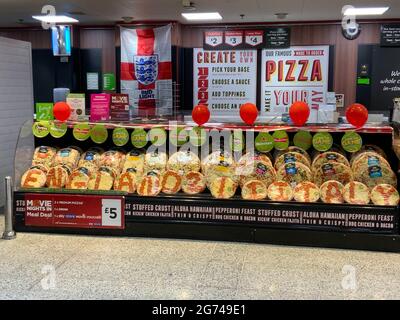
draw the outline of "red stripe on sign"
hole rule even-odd
[[[154,47],[155,37],[153,29],[136,29],[138,40],[137,55],[154,55]],[[139,110],[139,115],[147,116],[150,115],[155,115],[156,99],[139,99],[138,104]],[[155,83],[148,85],[144,85],[139,82],[138,87],[139,90],[155,90]]]

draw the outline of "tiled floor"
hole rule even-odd
[[[15,241],[0,240],[0,299],[337,299],[400,299],[400,254],[306,248],[204,241],[192,241],[164,239],[90,237],[20,233]],[[3,216],[0,216],[0,230],[3,231]]]

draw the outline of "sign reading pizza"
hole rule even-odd
[[[313,109],[318,110],[320,105],[326,104],[326,95],[328,88],[329,52],[329,46],[313,46],[309,47],[293,47],[286,49],[274,49],[262,51],[262,73],[261,96],[261,114],[266,115],[278,115],[287,112],[292,103],[298,101],[304,101]]]
[[[124,210],[125,204],[124,197],[120,196],[77,195],[72,196],[68,194],[45,194],[27,193],[25,196],[25,224],[28,226],[51,227],[74,228],[107,229],[124,229],[125,225],[124,218]]]
[[[194,100],[194,106],[200,104],[208,105],[211,114],[225,115],[236,114],[242,104],[247,102],[256,103],[257,87],[257,50],[233,50],[207,51],[200,48],[195,48],[193,60],[194,62],[193,68],[194,92],[193,96]]]

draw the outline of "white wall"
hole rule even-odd
[[[8,175],[14,176],[14,154],[20,128],[23,123],[33,117],[33,92],[32,69],[31,43],[17,40],[0,37],[0,207],[4,205],[4,177]]]

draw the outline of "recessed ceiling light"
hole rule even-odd
[[[181,13],[182,16],[187,20],[222,20],[222,16],[217,12],[210,12],[208,13]]]
[[[42,15],[38,16],[32,16],[34,19],[48,23],[75,23],[79,22],[79,21],[73,18],[67,16],[61,15]]]
[[[288,15],[288,13],[275,13],[275,16],[279,19],[285,19]]]
[[[346,9],[343,14],[348,16],[355,15],[353,16],[364,15],[381,15],[386,12],[389,8],[390,7],[372,7],[360,8],[350,7]]]

